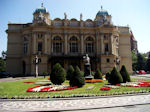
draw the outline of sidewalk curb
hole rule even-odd
[[[102,98],[106,98],[121,97],[131,96],[146,95],[150,95],[150,93],[140,93],[136,94],[130,94],[118,95],[104,96],[100,96],[86,97],[79,97],[65,98],[50,98],[36,99],[0,99],[0,102],[9,101],[13,101],[11,102],[16,101],[53,101],[68,100],[74,100],[89,99],[93,99]]]

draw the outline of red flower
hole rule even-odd
[[[101,87],[103,88],[100,88],[101,91],[108,91],[112,88]]]

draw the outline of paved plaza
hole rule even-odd
[[[85,98],[77,99],[70,99],[50,100],[41,100],[43,101],[38,100],[32,101],[34,100],[24,101],[12,101],[14,100],[6,101],[7,100],[3,101],[1,99],[0,106],[0,112],[7,111],[5,112],[27,111],[60,111],[73,110],[78,111],[90,109],[96,109],[100,110],[100,109],[104,110],[109,108],[113,108],[120,107],[118,108],[125,107],[129,107],[135,105],[146,105],[150,106],[150,94],[146,94],[142,95],[138,95],[124,96],[110,97],[99,97],[91,98],[83,99]]]
[[[147,94],[128,95],[115,96],[99,97],[80,98],[64,99],[43,99],[19,100],[0,100],[0,112],[8,112],[33,111],[58,111],[77,112],[120,112],[149,112],[150,104],[150,95],[149,93]],[[148,75],[139,75],[133,76],[131,77],[143,79],[146,78],[150,78],[150,74],[146,74]],[[21,77],[20,79],[16,79],[18,80],[22,80]],[[8,79],[3,79],[6,80]]]

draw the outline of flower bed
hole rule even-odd
[[[23,82],[26,83],[36,83],[34,82]]]
[[[138,81],[133,81],[131,82],[123,83],[115,85],[117,86],[130,87],[150,87],[150,82]]]
[[[103,80],[101,79],[93,79],[91,80],[85,80],[86,83],[92,83],[103,82]]]
[[[44,92],[57,91],[68,90],[72,89],[76,89],[78,87],[74,86],[76,87],[71,87],[63,85],[51,85],[47,86],[43,85],[38,85],[40,86],[37,86],[27,89],[26,93],[27,92]]]
[[[111,90],[111,88],[103,87],[99,89],[102,91],[107,91]]]

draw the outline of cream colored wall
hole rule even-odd
[[[132,62],[131,51],[130,40],[129,35],[125,35],[123,34],[121,35],[120,36],[119,50],[119,54],[121,57],[121,61],[120,66],[125,65],[127,69],[128,72],[131,73],[132,73]]]

